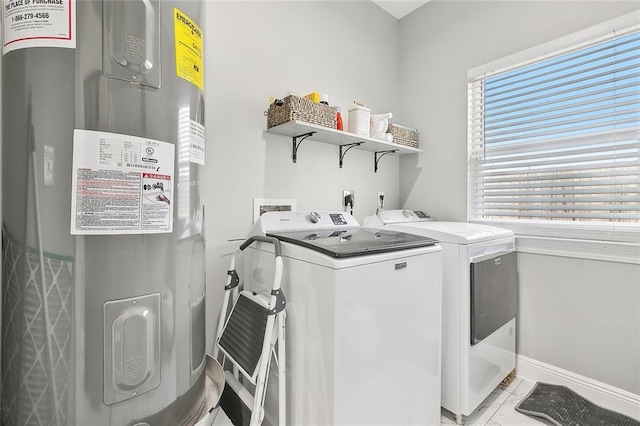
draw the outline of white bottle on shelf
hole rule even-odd
[[[354,134],[365,137],[369,137],[369,133],[370,121],[371,110],[361,103],[354,101],[354,105],[348,112],[348,131]]]

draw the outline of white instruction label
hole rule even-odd
[[[191,119],[190,132],[190,162],[199,164],[204,166],[205,162],[205,127],[197,122]]]
[[[14,50],[33,47],[53,47],[76,48],[76,0],[3,0],[3,55]]]
[[[78,235],[169,233],[173,231],[173,192],[175,147],[170,143],[127,135],[75,129],[74,134],[71,221],[71,234]]]

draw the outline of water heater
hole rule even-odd
[[[205,381],[205,259],[202,186],[204,177],[203,4],[198,1],[132,0],[113,1],[43,0],[4,0],[3,9],[2,108],[3,112],[2,151],[3,195],[2,262],[2,423],[6,425],[165,425],[194,424],[204,408]]]

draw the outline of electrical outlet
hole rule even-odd
[[[349,206],[352,207],[354,203],[355,199],[355,195],[353,190],[344,190],[343,192],[342,205],[345,207]]]
[[[384,192],[379,192],[381,191],[377,192],[377,201],[376,206],[377,204],[377,210],[381,210],[384,209],[384,196],[385,198]]]

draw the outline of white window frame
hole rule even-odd
[[[468,207],[468,221],[493,225],[511,229],[516,233],[519,251],[529,253],[554,255],[640,264],[640,226],[636,224],[592,224],[588,222],[554,223],[547,221],[489,220],[472,218]],[[468,70],[468,80],[504,72],[603,41],[611,38],[613,33],[622,34],[640,30],[640,24],[637,11],[619,17],[571,34]],[[471,134],[469,134],[469,145],[471,142]],[[471,155],[471,146],[468,153]]]

